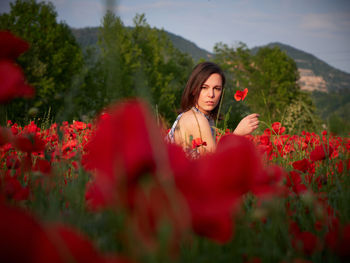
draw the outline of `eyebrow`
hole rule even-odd
[[[214,88],[221,87],[222,89],[222,85],[218,85],[214,86]],[[203,82],[202,86],[206,86],[209,87],[209,85],[208,85],[204,83]]]

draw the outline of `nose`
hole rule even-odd
[[[208,97],[213,98],[215,97],[215,92],[213,88],[212,88],[208,90]]]

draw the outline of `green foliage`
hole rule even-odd
[[[151,105],[169,121],[173,121],[176,115],[176,109],[180,103],[181,94],[193,65],[192,59],[188,56],[175,49],[165,33],[148,25],[144,15],[135,15],[133,28],[126,28],[118,16],[108,12],[104,17],[102,26],[99,35],[99,49],[87,48],[85,54],[86,66],[83,86],[80,90],[80,94],[75,101],[89,115],[93,115],[111,102],[130,97],[139,96],[149,101]]]
[[[235,91],[243,85],[244,86],[249,83],[248,76],[244,70],[239,71],[236,69],[243,69],[244,67],[249,65],[251,58],[249,51],[246,45],[242,43],[238,43],[238,44],[235,48],[231,48],[227,45],[222,43],[215,44],[214,51],[215,57],[214,61],[221,66],[225,73],[226,80],[225,89],[225,94],[223,100],[222,108],[221,112],[224,113],[228,112],[230,108],[231,113],[227,119],[226,115],[225,122],[229,129],[234,129],[241,119],[251,111],[248,106],[242,103],[234,101],[234,97]]]
[[[39,116],[43,116],[50,108],[53,115],[57,113],[61,106],[65,95],[69,90],[72,80],[72,76],[78,73],[82,65],[82,56],[81,51],[75,39],[67,25],[56,21],[57,15],[52,4],[43,2],[38,3],[34,0],[18,0],[11,4],[11,9],[10,13],[5,13],[0,16],[0,30],[9,30],[30,43],[30,49],[19,58],[18,62],[23,69],[28,82],[36,88],[36,95],[34,99],[28,100],[18,99],[6,106],[6,110],[7,118],[11,119],[22,120],[28,117],[27,113],[30,108],[35,107],[39,109]]]
[[[325,93],[316,91],[312,92],[312,97],[318,110],[318,113],[329,128],[331,132],[341,135],[346,135],[350,132],[350,90],[343,89],[338,91]]]
[[[244,102],[248,107],[243,108],[242,102],[234,102],[235,108],[232,112],[239,112],[242,117],[250,112],[256,112],[260,114],[260,119],[269,124],[276,121],[286,121],[290,129],[303,129],[308,128],[314,130],[319,127],[319,122],[316,121],[315,108],[308,94],[301,92],[297,82],[299,75],[295,62],[277,47],[273,48],[266,47],[260,48],[256,54],[252,53],[245,44],[240,43],[235,47],[230,47],[224,44],[220,43],[215,46],[214,50],[216,62],[222,66],[227,73],[228,79],[227,87],[229,96],[225,99],[226,109],[228,104],[232,104],[233,95],[236,90],[242,90],[247,87],[249,92],[247,97]]]

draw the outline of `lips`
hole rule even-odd
[[[212,101],[206,101],[206,104],[213,105],[215,103]]]

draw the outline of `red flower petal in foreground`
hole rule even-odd
[[[60,225],[44,227],[36,219],[26,212],[13,207],[6,206],[0,203],[0,216],[1,220],[0,229],[1,236],[0,241],[0,262],[8,262],[49,263],[63,263],[67,262],[86,263],[103,263],[108,262],[121,263],[130,262],[126,259],[116,257],[112,258],[103,258],[88,239],[73,229]]]
[[[234,95],[235,100],[238,101],[242,100],[242,102],[245,98],[248,92],[248,89],[246,88],[245,87],[244,91],[237,90],[235,94]]]
[[[6,31],[0,31],[0,59],[9,59],[13,60],[15,59],[29,48],[29,44],[25,41],[17,37],[10,32]]]
[[[2,60],[0,63],[0,103],[4,103],[18,97],[26,97],[26,98],[34,96],[34,90],[32,87],[25,83],[25,79],[22,71],[20,67],[12,62],[7,60]]]
[[[348,224],[344,226],[336,226],[330,229],[328,233],[326,234],[325,239],[327,246],[334,252],[340,256],[340,258],[344,260],[344,262],[348,262],[350,258],[350,251],[348,247],[350,242],[350,224]]]
[[[259,178],[264,172],[260,159],[254,145],[247,139],[241,136],[229,135],[225,135],[219,142],[216,151],[212,154],[203,156],[198,159],[186,162],[182,161],[183,169],[175,168],[175,171],[181,171],[181,173],[175,173],[175,180],[178,187],[183,194],[187,202],[191,212],[192,225],[195,232],[200,235],[207,237],[221,243],[225,243],[231,239],[233,231],[233,220],[232,216],[243,195],[254,188],[256,178]]]
[[[116,199],[116,194],[120,194],[120,191],[116,191],[116,187],[124,185],[124,187],[130,186],[137,183],[137,181],[144,173],[153,173],[155,170],[155,162],[153,152],[155,145],[151,145],[150,138],[160,138],[159,131],[155,130],[156,124],[152,125],[148,122],[152,120],[144,104],[138,101],[130,101],[113,107],[108,112],[109,114],[100,119],[97,127],[96,134],[86,147],[88,152],[84,157],[85,169],[97,170],[96,187],[100,188],[100,191],[90,191],[89,197],[93,199],[92,193],[103,193],[105,200],[104,204],[112,204]],[[101,195],[97,197],[101,202]]]
[[[40,224],[31,216],[25,212],[16,208],[6,206],[0,203],[0,216],[1,220],[0,229],[1,236],[0,241],[0,262],[36,262],[35,257],[35,250],[38,244],[37,239],[38,235],[45,235],[44,231]]]
[[[292,242],[293,246],[298,250],[300,250],[307,255],[312,255],[310,254],[314,253],[317,248],[319,241],[318,237],[313,234],[313,233],[306,231],[305,231],[297,234],[294,238]]]
[[[36,255],[36,260],[39,262],[55,262],[59,263],[68,262],[74,262],[78,263],[89,262],[103,262],[102,258],[89,240],[75,230],[69,228],[62,225],[56,225],[47,227],[45,235],[38,238],[40,245],[40,250]],[[50,242],[44,242],[47,237],[50,237]]]

